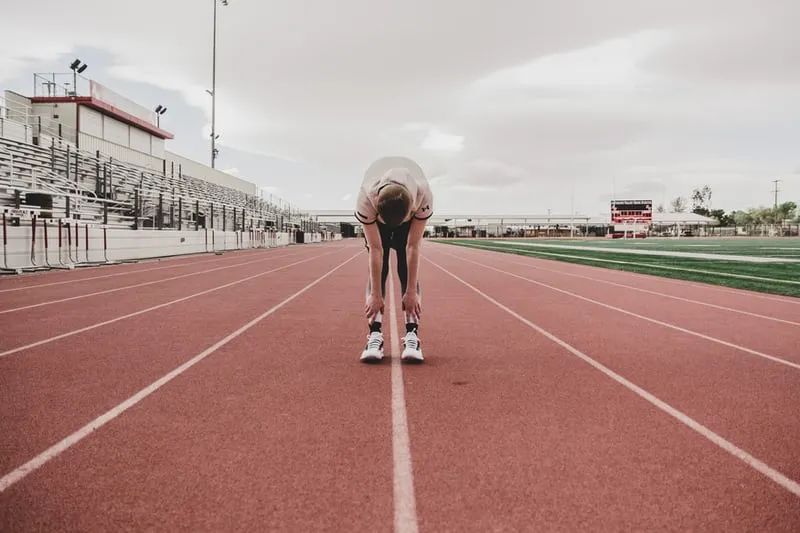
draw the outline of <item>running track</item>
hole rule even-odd
[[[344,530],[348,531],[741,530],[798,531],[800,520],[800,300],[426,242],[422,275],[425,303],[421,335],[428,362],[421,366],[400,366],[395,358],[375,367],[357,363],[366,330],[361,316],[366,258],[360,241],[330,243],[1,279],[0,290],[0,530]],[[386,330],[387,353],[399,354],[398,312]],[[400,301],[395,286],[388,304]]]

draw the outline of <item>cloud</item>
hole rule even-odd
[[[420,146],[423,150],[447,152],[459,152],[463,150],[464,138],[463,136],[456,135],[445,133],[435,128],[430,130]]]
[[[613,177],[619,190],[667,197],[690,194],[691,188],[707,182],[715,188],[715,202],[733,208],[768,200],[763,177],[789,175],[800,166],[795,140],[800,137],[800,76],[795,35],[800,6],[796,1],[685,0],[657,3],[628,0],[547,2],[504,0],[493,6],[474,0],[405,1],[377,4],[356,0],[313,4],[277,0],[273,2],[234,2],[219,11],[216,116],[224,164],[310,208],[321,208],[356,191],[368,162],[387,154],[402,154],[420,161],[436,190],[437,206],[482,210],[567,211],[573,187],[577,208],[592,212],[605,210]],[[199,8],[193,0],[120,2],[111,9],[102,0],[74,0],[67,11],[56,0],[41,0],[4,11],[4,30],[0,35],[0,81],[18,80],[28,88],[30,71],[66,66],[65,55],[89,50],[104,56],[106,68],[91,53],[89,74],[116,91],[134,97],[146,95],[169,107],[168,123],[179,138],[170,145],[208,157],[211,3]],[[783,194],[800,198],[800,183],[787,179]],[[30,20],[37,20],[37,39],[28,38]]]
[[[504,189],[521,182],[526,178],[527,174],[524,169],[493,160],[475,160],[464,165],[454,181],[453,186],[476,190],[495,190]]]

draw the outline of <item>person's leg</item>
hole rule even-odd
[[[391,232],[383,225],[378,223],[382,243],[383,253],[383,257],[381,273],[381,294],[385,299],[386,289],[386,284],[389,268],[389,258],[391,239]],[[369,325],[370,332],[376,331],[380,333],[382,326],[382,313],[378,312]],[[368,298],[371,293],[372,288],[371,283],[371,274],[368,270],[366,297]],[[369,251],[369,246],[366,247]]]
[[[398,276],[400,280],[402,294],[406,293],[408,282],[408,266],[407,261],[406,248],[410,226],[410,222],[399,227],[395,232],[392,244],[396,251],[397,255],[397,266]],[[419,326],[419,317],[410,312],[404,312],[406,328],[406,332],[417,331]],[[417,292],[421,295],[419,291],[419,284],[417,281]]]
[[[381,330],[382,326],[382,313],[379,311],[368,324],[369,328],[369,333],[366,346],[361,355],[361,361],[367,363],[376,363],[382,360],[384,356],[384,343]],[[381,278],[381,293],[385,298],[385,285],[388,273],[389,259],[389,250],[387,246],[390,241],[384,234],[383,228],[381,228],[381,235],[383,252],[383,256]],[[368,271],[368,277],[366,297],[368,299],[372,291],[371,280],[371,271]]]

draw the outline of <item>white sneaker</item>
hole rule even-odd
[[[384,342],[383,337],[381,332],[371,332],[368,336],[367,344],[361,355],[360,360],[366,363],[371,363],[380,362],[384,356],[384,352],[383,348]]]
[[[416,332],[407,332],[403,340],[404,349],[401,358],[402,362],[420,363],[424,361],[421,347],[421,343],[416,333]]]

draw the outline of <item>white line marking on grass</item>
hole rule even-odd
[[[527,252],[529,254],[538,254],[550,256],[577,259],[589,261],[638,266],[675,271],[689,272],[736,278],[749,280],[764,281],[779,283],[798,284],[800,285],[800,281],[761,277],[748,275],[705,270],[679,267],[674,267],[652,263],[640,263],[634,262],[573,255],[535,250],[531,250],[517,249],[517,251]],[[483,245],[476,245],[466,244],[466,246],[503,250],[507,252],[514,249],[508,246],[494,247]]]
[[[526,263],[515,261],[510,261],[509,257],[509,262],[513,264],[560,275],[570,276],[624,288],[645,293],[695,304],[763,319],[800,327],[800,322],[796,322],[733,308],[691,299],[669,294],[637,287],[602,279],[563,271],[544,268]]]
[[[184,262],[151,268],[138,269],[134,270],[127,270],[115,273],[68,280],[16,287],[12,288],[0,289],[0,293],[18,291],[75,283],[100,279],[116,277],[133,274],[150,272],[159,270],[170,269],[228,260],[229,258],[217,258],[211,259]],[[181,258],[176,255],[175,259]]]
[[[393,478],[394,531],[400,533],[416,533],[418,529],[413,478],[413,473],[404,389],[403,373],[400,359],[401,355],[394,297],[394,287],[393,276],[390,275],[388,287],[388,301],[391,343],[392,422]]]
[[[523,280],[573,297],[630,316],[700,338],[759,357],[781,364],[800,370],[800,364],[796,363],[758,351],[679,326],[649,317],[590,298],[538,281],[468,259],[451,254],[445,254],[457,259]]]
[[[609,248],[594,246],[584,246],[549,244],[543,243],[521,242],[518,241],[510,244],[527,247],[540,248],[547,248],[571,250],[580,250],[597,251],[605,253],[619,253],[623,254],[696,259],[743,262],[744,263],[796,263],[800,260],[768,257],[724,254],[693,252],[685,252],[670,250],[640,250],[629,248]],[[490,241],[496,244],[503,244],[503,241]]]
[[[669,278],[655,274],[648,274],[623,270],[606,268],[607,272],[628,276],[641,277],[642,279],[655,280],[664,283],[676,285],[683,287],[695,287],[700,289],[733,294],[772,301],[795,305],[800,305],[800,298],[784,297],[766,294],[744,289],[739,289],[682,279]],[[508,254],[515,250],[523,253],[513,253],[516,255],[536,260],[552,260],[538,256],[538,254],[558,257],[563,255],[536,251],[519,250],[507,247],[459,243],[458,246],[475,250],[500,251]],[[599,267],[577,263],[569,263],[579,268],[594,269]],[[601,262],[618,262],[609,260],[596,259]],[[631,263],[620,261],[618,263],[640,265],[639,263]],[[577,256],[563,256],[567,257],[579,257]]]
[[[539,333],[623,386],[657,408],[675,419],[777,484],[794,495],[800,498],[800,484],[750,454],[664,401],[615,372],[581,351],[532,322],[522,316],[446,269],[426,258],[426,260],[444,272],[471,289],[487,300],[532,329]]]
[[[122,414],[183,373],[261,321],[274,313],[357,257],[359,252],[252,320],[206,349],[159,379],[139,391],[121,403],[93,420],[81,428],[36,456],[24,464],[0,478],[0,492],[4,491],[28,475]]]
[[[253,275],[179,298],[124,315],[51,337],[25,345],[10,349],[0,353],[0,358],[32,348],[88,331],[123,320],[137,316],[197,297],[203,295],[247,281],[303,263],[335,253],[340,250],[338,250],[326,253]]]
[[[293,254],[285,254],[281,255],[273,255],[249,261],[217,267],[196,272],[192,272],[180,275],[119,287],[53,300],[2,310],[0,310],[0,314],[6,314],[44,306],[96,296],[146,286],[189,277],[250,264],[266,261],[274,258],[285,257]]]

